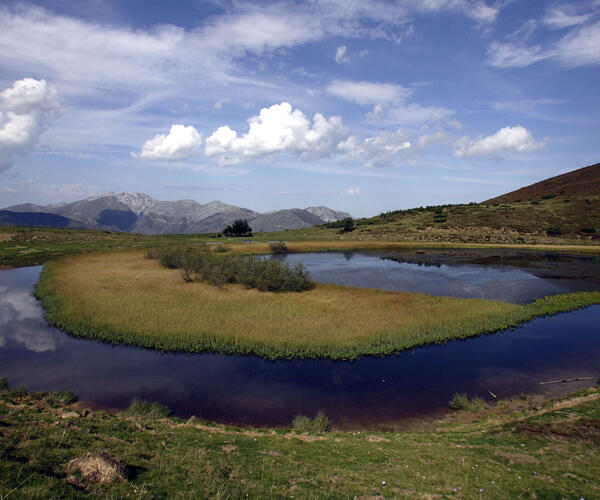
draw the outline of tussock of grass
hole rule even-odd
[[[197,352],[208,351],[258,355],[271,358],[309,357],[314,358],[351,359],[366,355],[382,355],[430,343],[436,343],[509,328],[536,317],[600,302],[600,292],[587,292],[549,297],[525,306],[490,300],[436,297],[423,294],[318,284],[315,289],[299,294],[264,293],[237,285],[228,285],[219,289],[204,283],[185,283],[177,271],[164,269],[157,261],[145,259],[140,252],[88,254],[47,263],[35,291],[46,309],[48,322],[78,336],[165,350]]]
[[[49,402],[65,404],[73,403],[78,400],[78,396],[71,390],[58,390],[52,392],[48,394],[47,398]]]
[[[475,412],[483,410],[485,407],[485,402],[481,397],[477,397],[470,399],[469,398],[466,393],[456,393],[449,402],[449,407],[455,410],[462,410]]]
[[[142,400],[134,399],[126,411],[127,416],[151,418],[163,418],[167,417],[171,414],[171,410],[165,405],[158,402],[153,402]]]
[[[292,429],[303,432],[323,433],[331,430],[331,422],[324,412],[320,411],[312,418],[305,415],[298,415],[294,417],[292,424]]]

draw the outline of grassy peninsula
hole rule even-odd
[[[65,403],[51,394],[29,393],[0,384],[0,497],[9,498],[293,498],[597,498],[600,494],[597,470],[600,439],[600,390],[596,386],[564,398],[545,402],[534,400],[503,401],[471,411],[457,411],[441,421],[432,422],[427,430],[400,431],[304,432],[291,429],[259,429],[228,427],[194,419],[165,418],[155,411],[139,411],[145,407],[153,410],[158,405],[138,405],[130,411],[117,414],[91,410],[80,403]]]
[[[311,358],[351,359],[366,355],[381,355],[430,343],[437,343],[512,327],[535,317],[573,309],[600,302],[600,292],[589,292],[560,295],[538,300],[525,306],[490,300],[438,297],[422,294],[319,284],[312,290],[299,293],[262,292],[237,285],[216,286],[202,282],[186,283],[178,271],[166,269],[156,260],[145,258],[145,251],[85,254],[47,263],[35,291],[47,311],[48,322],[75,335],[115,343],[135,345],[162,350],[198,352],[209,351],[239,354],[254,354],[270,358],[306,357]]]

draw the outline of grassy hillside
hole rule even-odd
[[[584,198],[600,194],[600,162],[568,173],[553,177],[506,194],[487,200],[484,204],[497,203],[507,203],[516,202],[522,200],[535,200],[562,195],[573,198]]]
[[[500,401],[492,406],[472,404],[472,409],[457,411],[443,421],[431,423],[431,429],[404,431],[305,432],[301,429],[244,429],[217,425],[195,419],[164,418],[161,406],[137,404],[127,413],[116,414],[90,410],[79,404],[65,403],[70,393],[28,394],[21,390],[8,388],[0,378],[0,498],[210,498],[225,499],[254,498],[599,498],[598,470],[600,435],[600,391],[594,387],[560,400],[543,402],[536,400]]]

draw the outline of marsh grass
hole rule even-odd
[[[294,417],[292,424],[292,428],[297,431],[303,432],[324,433],[331,430],[331,422],[324,412],[318,411],[314,418],[304,415],[298,415]]]
[[[57,404],[67,404],[76,402],[78,400],[78,396],[71,390],[57,390],[49,393],[46,397],[49,402]]]
[[[437,297],[423,294],[319,284],[312,290],[298,294],[262,292],[237,285],[228,285],[218,288],[205,283],[185,283],[177,271],[165,269],[155,260],[144,259],[141,252],[113,252],[81,255],[47,263],[35,291],[46,309],[48,322],[75,335],[109,342],[135,345],[162,350],[198,352],[207,351],[258,355],[270,358],[308,357],[313,358],[352,359],[365,355],[382,355],[431,343],[437,343],[513,327],[534,317],[577,308],[600,302],[600,292],[586,292],[544,298],[525,306],[490,300]]]
[[[455,410],[462,410],[466,411],[475,412],[482,411],[486,406],[485,402],[481,397],[477,397],[470,399],[466,393],[455,393],[449,403],[449,407]]]
[[[152,402],[138,399],[134,399],[126,411],[126,415],[135,417],[152,418],[166,418],[171,414],[171,410],[165,405],[158,402]]]

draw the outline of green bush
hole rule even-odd
[[[8,382],[6,378],[5,377],[1,377],[0,380],[0,391],[8,390],[9,388]]]
[[[450,408],[457,410],[476,411],[480,411],[485,408],[485,401],[481,398],[477,397],[472,399],[469,399],[466,393],[455,393],[449,403]]]
[[[231,255],[217,255],[213,252],[207,252],[202,249],[197,250],[190,247],[173,247],[166,249],[161,249],[156,256],[165,267],[180,269],[183,279],[188,282],[201,281],[220,286],[230,283],[238,283],[250,288],[256,288],[261,291],[285,292],[310,290],[315,287],[314,281],[310,278],[309,274],[301,263],[293,268],[277,260],[261,259],[253,256]]]
[[[171,414],[171,410],[165,405],[158,402],[153,402],[142,400],[134,399],[130,405],[126,412],[127,416],[153,418],[166,418]]]
[[[551,227],[547,229],[546,232],[549,236],[554,236],[561,235],[562,233],[561,229],[556,227]]]
[[[227,252],[231,250],[231,248],[229,245],[223,244],[219,244],[214,247],[214,251],[218,253],[223,253]]]
[[[284,254],[289,252],[288,248],[285,243],[286,242],[270,242],[269,245],[270,249],[273,254]]]
[[[596,229],[592,227],[585,227],[584,229],[583,227],[581,231],[585,233],[592,234],[596,233]]]
[[[292,424],[293,429],[302,432],[308,432],[323,433],[329,431],[331,428],[331,422],[327,416],[320,410],[313,419],[305,415],[298,415],[294,417]]]

